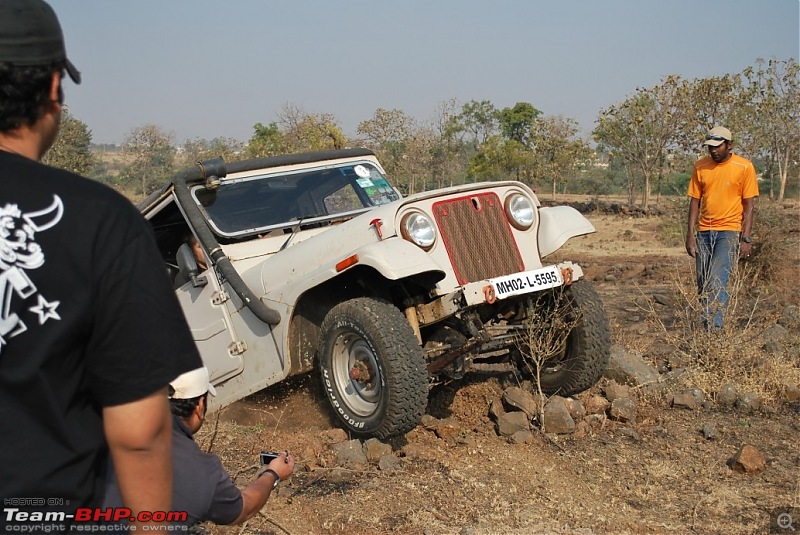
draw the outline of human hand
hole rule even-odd
[[[281,480],[285,480],[290,477],[293,473],[295,465],[295,459],[287,450],[278,457],[272,460],[267,466],[269,469],[273,470],[277,473]]]
[[[688,233],[685,244],[685,248],[687,252],[690,257],[695,258],[697,252],[696,239],[693,233]]]
[[[739,255],[740,258],[749,258],[752,253],[752,243],[740,242]]]

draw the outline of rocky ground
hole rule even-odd
[[[782,511],[794,515],[793,527],[800,530],[800,347],[796,289],[760,296],[759,306],[769,311],[749,316],[756,325],[741,347],[741,358],[755,363],[738,377],[720,375],[709,362],[698,362],[691,351],[700,342],[677,339],[684,311],[680,278],[692,268],[681,243],[663,243],[669,212],[655,215],[595,209],[587,215],[598,229],[597,234],[573,240],[559,254],[579,261],[603,298],[612,325],[615,367],[596,387],[572,400],[551,399],[542,407],[528,384],[508,375],[472,375],[459,382],[435,386],[423,424],[402,438],[388,443],[352,441],[332,423],[311,376],[275,386],[211,416],[197,437],[203,447],[217,453],[242,486],[258,473],[257,454],[261,449],[290,449],[299,459],[296,473],[258,515],[242,527],[203,526],[209,533],[289,534],[428,534],[543,533],[566,534],[634,533],[785,533],[776,523]],[[732,340],[709,340],[706,357],[721,356]]]

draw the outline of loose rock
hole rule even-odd
[[[544,416],[543,427],[545,432],[550,433],[566,434],[574,431],[576,426],[575,422],[571,416],[566,404],[565,399],[558,396],[553,396],[544,407]]]
[[[635,422],[636,418],[636,402],[630,398],[619,398],[612,402],[610,410],[610,417],[615,420],[622,422]]]
[[[540,403],[536,396],[518,387],[508,387],[503,393],[502,399],[504,404],[510,407],[511,410],[522,410],[531,418],[535,417],[539,414],[540,408]]]
[[[756,393],[748,392],[750,393],[745,393],[738,397],[734,406],[739,410],[746,413],[751,413],[757,411],[760,407],[761,403],[759,398]]]
[[[784,400],[791,403],[800,401],[800,387],[791,385],[787,385],[784,392]]]
[[[613,345],[608,367],[604,376],[621,384],[627,384],[635,386],[640,386],[658,381],[659,377],[658,371],[643,360],[642,356],[638,353]]]
[[[675,394],[672,399],[671,403],[672,407],[676,408],[680,408],[692,410],[696,410],[700,406],[697,402],[696,398],[689,393],[683,392],[684,393]]]
[[[733,407],[738,399],[738,389],[736,385],[731,383],[728,383],[721,386],[716,398],[718,404],[723,407]]]
[[[335,463],[339,466],[352,469],[361,468],[368,464],[367,456],[365,454],[361,443],[357,438],[349,441],[332,445],[332,449],[335,453]]]
[[[619,384],[615,381],[611,381],[605,388],[605,394],[608,401],[612,402],[618,399],[623,398],[633,398],[634,396],[633,392],[631,388],[627,386]]]
[[[582,420],[586,416],[587,410],[584,405],[579,399],[571,398],[565,399],[565,403],[570,415],[576,422]]]
[[[583,403],[586,411],[589,414],[602,414],[604,415],[610,406],[609,400],[602,396],[594,394],[585,398]]]
[[[519,411],[513,411],[505,414],[498,418],[497,425],[497,430],[500,435],[507,437],[509,437],[518,431],[530,430],[530,422],[526,413]]]
[[[363,450],[368,462],[374,464],[379,462],[384,455],[393,453],[390,444],[385,444],[376,438],[370,438],[364,442]]]
[[[705,423],[703,426],[701,431],[704,437],[708,440],[715,440],[718,436],[718,432],[716,426],[712,423]]]
[[[751,475],[758,474],[766,468],[766,461],[764,455],[755,447],[748,445],[743,445],[730,461],[731,467],[734,471]]]

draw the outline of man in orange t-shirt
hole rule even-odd
[[[732,137],[729,129],[718,126],[709,131],[703,144],[708,147],[709,155],[696,162],[688,190],[690,199],[686,243],[686,252],[696,260],[698,289],[703,307],[703,324],[706,330],[717,330],[723,327],[723,313],[729,299],[727,285],[737,257],[749,257],[752,251],[751,233],[753,221],[754,199],[759,195],[755,169],[750,161],[732,152]]]

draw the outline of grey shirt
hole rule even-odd
[[[194,440],[192,435],[177,416],[173,416],[173,511],[188,513],[187,525],[192,525],[202,521],[208,521],[224,525],[231,524],[242,512],[243,502],[241,493],[222,466],[220,459],[215,455],[203,452]],[[108,470],[105,501],[103,507],[122,507],[122,502],[114,475],[113,470]]]

